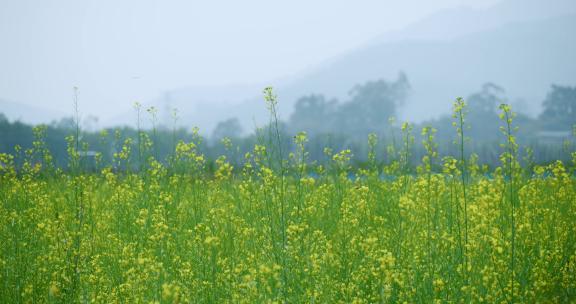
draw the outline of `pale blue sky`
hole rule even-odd
[[[165,90],[196,85],[216,85],[236,83],[266,83],[289,77],[358,46],[387,31],[401,28],[435,12],[451,7],[468,6],[479,8],[490,6],[498,0],[446,0],[364,1],[307,0],[276,1],[264,0],[227,1],[144,1],[140,0],[112,1],[0,0],[0,99],[48,108],[63,113],[70,112],[72,86],[80,86],[83,112],[102,117],[130,108],[134,100],[146,101],[155,98]]]

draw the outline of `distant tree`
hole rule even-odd
[[[396,115],[398,107],[402,106],[405,102],[407,98],[410,86],[405,74],[401,73],[395,82],[390,82],[383,80],[371,81],[364,84],[355,86],[350,92],[350,101],[342,105],[339,109],[338,120],[341,127],[341,131],[352,130],[356,132],[367,132],[382,131],[387,125],[389,117]]]
[[[10,153],[14,152],[14,147],[18,145],[24,148],[31,146],[33,138],[32,126],[23,123],[19,121],[10,122],[4,115],[0,120],[0,153],[10,152]]]
[[[472,140],[473,144],[493,142],[500,140],[501,134],[499,129],[502,124],[497,110],[499,105],[503,103],[509,103],[505,94],[505,89],[493,83],[485,83],[479,91],[468,96],[465,100],[467,105],[465,122],[466,128],[464,131],[465,136]],[[517,139],[529,137],[535,133],[534,120],[516,109],[512,107],[513,112],[518,115],[514,120],[514,126],[519,127],[521,131],[517,135]],[[439,130],[438,135],[438,139],[444,141],[452,141],[454,134],[454,129],[451,124],[452,120],[449,116],[442,117],[442,118],[425,123],[433,126]]]
[[[294,132],[305,131],[309,132],[310,134],[321,133],[330,131],[336,109],[337,101],[334,99],[328,100],[322,95],[315,95],[311,95],[302,97],[296,102],[294,110],[290,118],[290,127]]]
[[[546,98],[543,103],[543,111],[538,118],[542,121],[546,128],[556,130],[570,130],[573,125],[576,124],[576,87],[552,85],[551,89],[548,93]]]
[[[232,118],[219,122],[213,131],[212,138],[217,140],[226,137],[233,138],[237,138],[241,137],[242,133],[242,126],[237,118]]]
[[[50,125],[52,127],[58,129],[73,130],[75,127],[75,123],[76,125],[74,118],[70,117],[61,118],[61,119],[57,121],[52,121]]]
[[[92,115],[88,115],[84,120],[83,125],[84,126],[82,126],[85,131],[88,131],[93,132],[97,130],[99,120],[98,117]]]
[[[463,132],[468,134],[467,136],[476,140],[496,140],[500,134],[499,129],[500,123],[497,111],[499,104],[506,103],[505,90],[501,87],[493,83],[485,83],[479,91],[470,95],[466,100],[468,105],[466,123],[471,128]]]
[[[473,94],[468,97],[468,101],[469,109],[472,115],[484,115],[495,114],[499,104],[504,103],[505,101],[505,90],[501,87],[493,83],[488,82],[483,85],[481,91]]]

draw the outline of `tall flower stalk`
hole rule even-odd
[[[506,165],[508,177],[508,193],[511,210],[510,216],[511,224],[511,241],[510,264],[510,281],[511,287],[510,298],[510,302],[514,304],[515,298],[514,290],[515,280],[515,254],[516,246],[515,242],[516,236],[515,211],[516,207],[515,198],[515,176],[514,172],[516,167],[516,158],[518,146],[513,132],[517,130],[517,128],[512,128],[512,122],[515,115],[512,111],[510,106],[506,104],[502,104],[499,106],[500,112],[500,118],[505,124],[505,126],[501,126],[500,130],[506,139],[506,143],[504,145],[505,151],[501,157],[502,162]]]
[[[431,192],[433,161],[438,157],[437,146],[434,140],[436,129],[429,127],[423,127],[421,134],[423,138],[422,143],[426,151],[426,155],[422,158],[424,172],[426,175],[427,180],[426,185],[427,199],[426,214],[427,232],[428,262],[429,267],[430,285],[432,290],[435,269],[434,256],[432,245],[432,233],[433,227],[431,210],[433,210],[432,201],[432,190]]]
[[[464,216],[464,239],[463,254],[465,278],[466,286],[468,283],[468,255],[467,251],[468,243],[468,210],[467,187],[467,183],[466,179],[467,175],[467,166],[465,152],[465,135],[464,130],[465,128],[466,104],[462,97],[458,97],[453,105],[453,116],[454,120],[453,125],[456,129],[458,136],[457,144],[458,144],[460,160],[461,180],[463,194]]]
[[[277,103],[278,105],[277,97],[274,93],[272,87],[266,87],[263,92],[265,101],[270,114],[270,128],[272,128],[276,142],[278,155],[277,156],[280,179],[280,189],[279,193],[280,207],[280,220],[282,244],[281,251],[282,270],[283,286],[282,291],[283,289],[284,300],[286,300],[286,293],[285,286],[287,282],[286,273],[286,268],[285,255],[287,242],[286,231],[286,210],[284,192],[284,182],[285,177],[284,166],[284,158],[281,137],[279,127],[279,123],[277,111]]]

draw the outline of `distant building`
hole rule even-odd
[[[80,157],[89,158],[94,158],[97,154],[97,152],[95,151],[80,151],[79,154]]]
[[[87,169],[92,170],[96,168],[97,161],[96,160],[96,155],[99,153],[95,151],[79,151],[79,155]]]
[[[571,131],[540,131],[535,134],[537,139],[539,143],[544,144],[562,144],[564,141],[569,139],[571,135]]]

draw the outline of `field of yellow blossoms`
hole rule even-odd
[[[215,173],[208,173],[206,160],[194,142],[179,142],[171,159],[161,162],[150,156],[138,170],[118,170],[135,155],[131,142],[114,155],[114,164],[84,171],[78,139],[69,138],[70,166],[61,170],[51,165],[51,156],[39,139],[29,151],[23,151],[20,165],[12,155],[0,153],[0,303],[11,303],[331,303],[568,303],[576,301],[576,153],[572,152],[571,161],[529,167],[519,165],[510,109],[503,105],[503,150],[500,167],[488,169],[473,156],[438,157],[432,128],[421,130],[427,153],[418,164],[408,164],[408,150],[398,152],[398,160],[381,166],[373,149],[368,156],[368,167],[351,166],[352,151],[325,151],[330,160],[321,166],[307,160],[305,133],[294,138],[297,149],[284,155],[272,145],[256,145],[240,165],[233,165],[224,156],[217,159]],[[464,103],[455,103],[457,141],[464,141],[462,110]],[[368,141],[373,145],[377,138],[372,135]],[[407,135],[411,125],[404,125]]]

